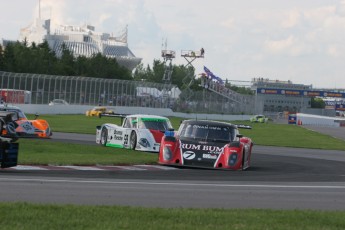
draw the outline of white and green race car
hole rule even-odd
[[[167,117],[151,115],[135,114],[137,115],[128,115],[124,117],[123,121],[121,126],[114,124],[110,123],[106,123],[96,127],[96,143],[101,145],[106,146],[131,149],[135,150],[151,152],[159,152],[160,144],[165,131],[173,128],[170,121]]]

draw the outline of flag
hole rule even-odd
[[[207,75],[207,76],[211,77],[212,80],[216,80],[217,81],[221,84],[224,84],[224,81],[219,77],[215,75],[205,66],[204,65],[204,70]]]
[[[204,70],[207,75],[209,75],[214,74],[205,66],[204,65]]]

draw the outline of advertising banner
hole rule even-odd
[[[345,93],[341,93],[328,91],[322,91],[302,90],[290,90],[284,89],[264,88],[257,88],[257,94],[265,94],[278,95],[295,96],[299,96],[314,97],[318,96],[319,97],[326,97],[341,98],[345,98]]]

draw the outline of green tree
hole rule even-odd
[[[34,68],[35,62],[35,52],[36,47],[34,42],[32,45],[33,48],[28,47],[27,44],[26,40],[23,41],[25,42],[21,42],[17,41],[14,45],[14,55],[16,62],[16,72],[23,73],[34,73],[35,71],[35,66]]]
[[[103,78],[118,79],[131,80],[133,79],[130,71],[126,67],[119,65],[115,58],[109,58],[99,54],[94,55],[89,58],[82,56],[75,58],[72,52],[67,47],[64,43],[62,46],[62,52],[61,57],[57,58],[55,53],[50,49],[47,40],[40,44],[32,43],[29,47],[27,41],[25,38],[23,42],[18,41],[7,45],[4,50],[1,46],[0,55],[0,70],[11,72],[44,74],[73,76],[77,75],[82,76]]]
[[[232,84],[227,81],[229,80],[226,80],[225,83],[225,87],[230,89],[238,93],[248,95],[253,95],[256,93],[249,87],[240,86],[230,85]]]
[[[77,69],[82,69],[82,62],[85,62],[85,68],[82,70],[85,71],[85,76],[91,77],[102,78],[115,79],[132,80],[131,72],[126,68],[122,66],[119,65],[115,58],[110,58],[106,57],[99,53],[95,55],[94,55],[90,58],[86,60],[82,58],[79,59],[79,62],[77,62]]]
[[[80,56],[76,58],[74,66],[76,68],[74,68],[76,72],[76,75],[79,76],[87,76],[88,67],[89,63],[89,59],[84,56]]]
[[[74,76],[75,76],[74,64],[75,60],[73,54],[67,47],[65,44],[62,44],[62,54],[57,63],[56,68],[54,72],[59,75]]]
[[[147,75],[146,70],[148,69],[145,69],[143,63],[140,63],[134,70],[133,75],[133,79],[137,81],[146,81],[147,79]]]
[[[162,81],[164,75],[165,67],[165,63],[160,61],[161,60],[154,60],[152,70],[149,64],[146,68],[145,68],[143,64],[139,64],[136,68],[133,74],[134,81],[135,80],[142,80],[150,82],[164,83]],[[183,80],[187,75],[190,70],[192,75],[195,75],[194,69],[190,67],[187,67],[183,65],[174,65],[172,66],[173,70],[171,78],[171,83],[178,86],[180,88],[184,87],[183,86]],[[200,81],[201,80],[196,80],[192,86],[190,87],[197,89],[199,89],[198,85]]]
[[[189,87],[192,89],[197,91],[202,89],[198,86],[200,84],[200,80],[195,76],[195,69],[192,67],[191,66],[179,65],[174,68],[174,70],[172,78],[172,83],[176,85],[181,89],[182,89],[187,86],[183,86],[189,84],[191,80],[193,77],[193,81],[192,83]],[[192,76],[192,78],[191,78],[186,76]]]
[[[39,71],[40,73],[45,74],[54,74],[55,72],[54,68],[55,68],[56,65],[58,60],[54,51],[51,50],[47,41],[44,41],[44,42],[38,45],[36,60],[36,64],[35,69]]]
[[[2,46],[0,44],[0,71],[3,71],[4,69],[4,50]]]
[[[320,108],[324,109],[325,107],[325,103],[322,98],[318,98],[312,97],[311,100],[311,108]]]
[[[151,65],[147,65],[145,69],[143,65],[141,62],[136,68],[133,74],[133,79],[139,81],[145,81],[149,82],[152,81],[154,73],[150,66]]]
[[[13,43],[11,43],[7,45],[4,51],[4,59],[3,61],[4,71],[15,72],[16,72],[16,61],[14,49],[15,44]]]

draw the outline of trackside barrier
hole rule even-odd
[[[288,117],[288,124],[296,124],[296,114],[289,114]]]
[[[316,126],[333,127],[344,127],[345,122],[345,118],[335,117],[322,116],[309,114],[298,113],[296,114],[297,118],[298,123],[299,121],[299,125],[305,125],[303,126],[310,125]]]
[[[18,156],[19,143],[15,143],[3,142],[1,140],[0,145],[0,156],[1,168],[5,168],[17,166]]]
[[[215,120],[230,121],[245,120],[249,120],[252,115],[238,115],[216,114],[209,114],[187,113],[175,112],[171,109],[167,108],[159,108],[137,107],[115,106],[106,106],[118,114],[143,114],[164,116],[185,118],[186,119],[196,119]],[[27,114],[35,114],[37,113],[41,115],[48,114],[85,114],[85,111],[93,108],[95,106],[79,105],[58,105],[54,106],[35,104],[15,104],[20,108]]]

